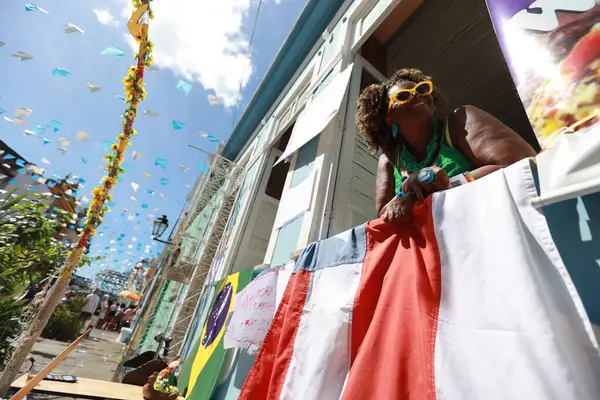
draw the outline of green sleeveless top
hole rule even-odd
[[[449,177],[451,177],[473,170],[474,166],[466,156],[459,150],[453,147],[449,132],[448,121],[446,118],[445,125],[445,133],[440,144],[439,154],[434,165],[444,169],[447,173]],[[397,194],[406,177],[401,174],[397,167],[399,164],[399,150],[396,148],[396,161],[394,167],[395,189]]]

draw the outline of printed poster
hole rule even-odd
[[[550,143],[559,133],[576,124],[576,129],[600,123],[600,29],[600,5],[594,0],[487,0],[488,8],[502,49],[530,121],[542,147]]]

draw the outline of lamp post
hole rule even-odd
[[[168,241],[164,241],[159,239],[160,235],[161,237],[169,226],[168,221],[166,215],[162,215],[162,216],[156,219],[153,224],[152,237],[152,239],[158,242],[171,245],[172,243]]]

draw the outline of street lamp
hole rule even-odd
[[[152,237],[152,239],[161,243],[167,244],[171,244],[170,242],[161,240],[160,241],[159,237],[162,236],[168,227],[169,226],[168,221],[166,215],[162,215],[162,216],[156,219],[153,224]]]

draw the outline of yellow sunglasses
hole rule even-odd
[[[431,94],[433,90],[433,82],[428,80],[417,83],[413,88],[407,89],[402,89],[398,91],[393,95],[390,98],[388,106],[388,114],[394,102],[401,105],[409,102],[415,97],[419,97],[426,96]]]

